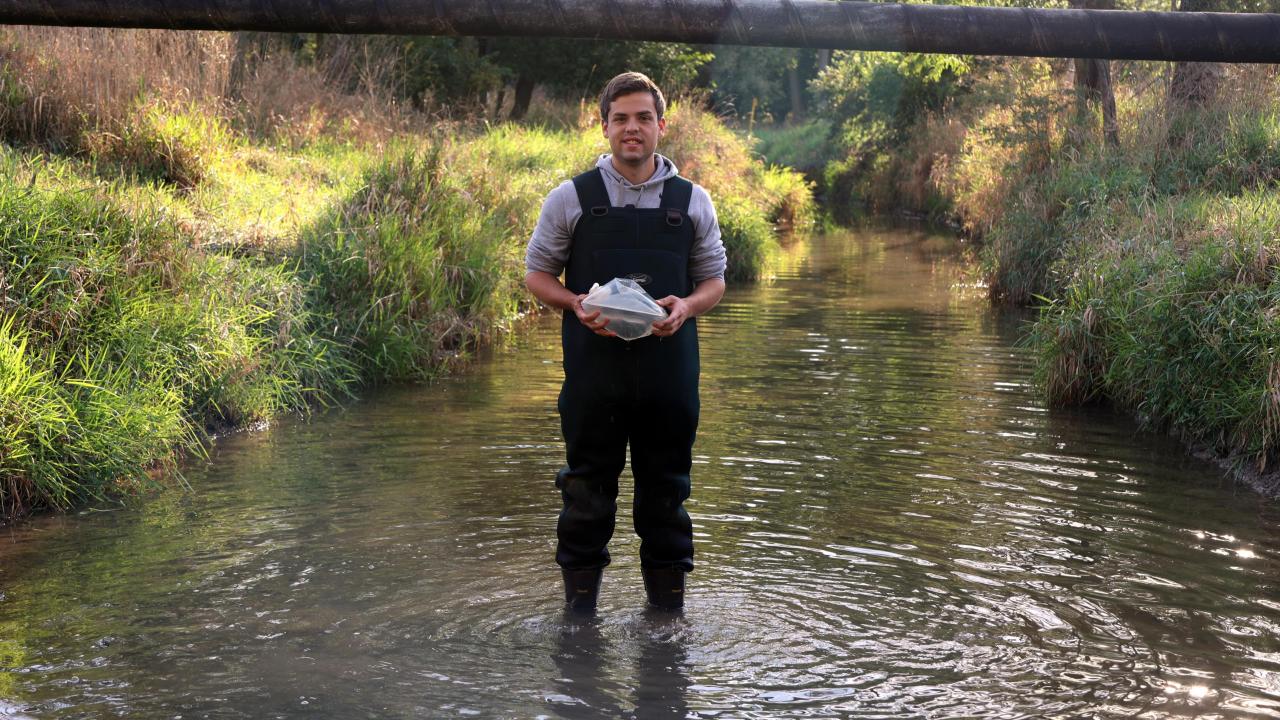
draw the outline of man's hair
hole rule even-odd
[[[600,99],[600,110],[602,121],[607,121],[611,103],[617,98],[623,95],[639,92],[649,92],[653,97],[657,118],[661,120],[664,116],[666,105],[662,92],[650,78],[640,72],[625,72],[616,76],[606,84]]]

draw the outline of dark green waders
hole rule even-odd
[[[564,500],[557,527],[557,561],[564,570],[567,602],[572,609],[594,609],[601,572],[610,561],[607,545],[614,531],[619,477],[625,465],[628,443],[635,482],[633,516],[635,531],[641,539],[640,557],[650,604],[675,610],[683,604],[684,573],[693,570],[692,527],[683,503],[690,494],[691,453],[699,415],[698,387],[699,365],[696,323],[690,318],[673,337],[650,336],[631,342],[596,335],[580,323],[573,311],[566,311],[561,324],[565,378],[558,404],[567,451],[567,465],[556,476]],[[690,250],[696,235],[688,211],[693,185],[678,176],[664,182],[660,208],[612,207],[600,171],[595,169],[573,179],[584,214],[575,229],[564,282],[573,293],[587,293],[593,283],[603,284],[616,277],[629,277],[640,282],[656,300],[669,295],[686,296],[693,290],[688,271]]]

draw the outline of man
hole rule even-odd
[[[682,608],[685,574],[693,569],[692,523],[682,505],[690,493],[691,452],[698,418],[698,346],[694,318],[714,308],[724,292],[725,255],[713,206],[705,190],[678,176],[675,164],[655,151],[666,128],[665,101],[657,85],[640,73],[623,73],[607,83],[600,100],[602,130],[612,152],[600,157],[595,168],[554,189],[545,201],[526,253],[526,286],[544,304],[563,310],[562,337],[565,377],[558,403],[568,463],[556,476],[564,504],[557,526],[557,561],[562,569],[568,607],[589,612],[595,607],[604,567],[611,561],[606,547],[614,529],[619,476],[625,464],[628,443],[635,482],[633,520],[641,542],[641,565],[649,604],[671,610]],[[654,323],[652,335],[629,343],[612,335],[606,320],[584,310],[582,302],[593,283],[603,284],[616,277],[634,278],[669,312],[665,319]]]

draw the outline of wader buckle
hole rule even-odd
[[[678,227],[682,225],[683,221],[683,214],[681,211],[673,209],[668,209],[666,215],[666,221],[669,226]]]
[[[607,215],[609,210],[608,206],[595,206],[589,209],[592,216],[601,217]]]

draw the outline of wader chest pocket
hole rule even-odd
[[[593,251],[592,256],[593,282],[604,283],[613,278],[630,278],[640,281],[645,291],[655,299],[671,295],[683,296],[688,294],[687,269],[683,266],[683,257],[671,251],[655,249],[610,249]]]
[[[625,218],[615,217],[591,217],[592,222],[586,231],[593,237],[610,240],[620,236],[625,237],[633,236],[635,231],[634,222],[628,222]]]

